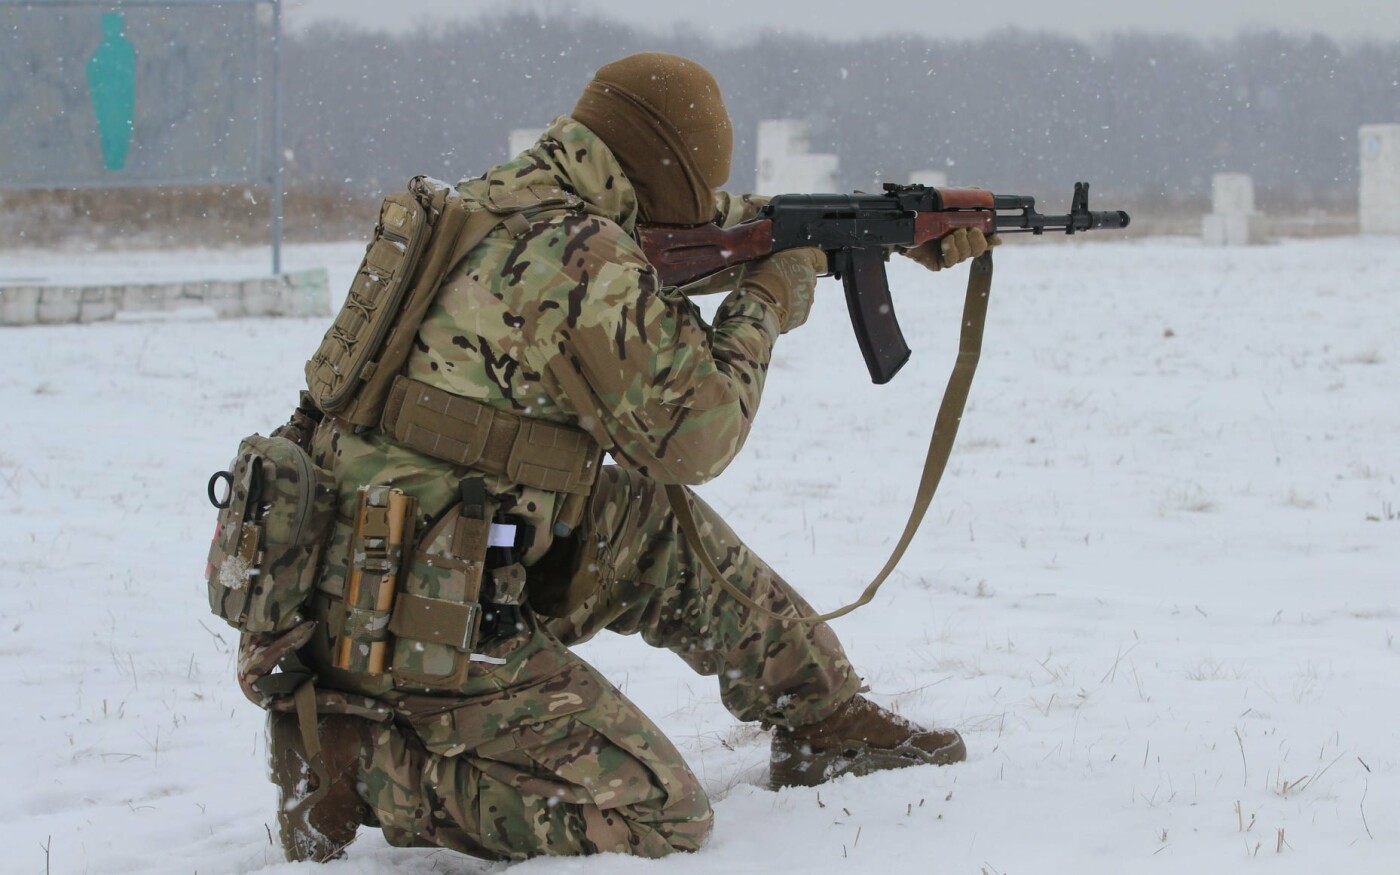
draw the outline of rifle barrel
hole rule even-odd
[[[1043,215],[1027,210],[1019,213],[1009,214],[998,214],[995,219],[995,228],[998,233],[1025,233],[1040,234],[1046,231],[1064,231],[1069,234],[1094,229],[1124,229],[1130,224],[1130,216],[1124,211],[1087,211],[1061,215]]]

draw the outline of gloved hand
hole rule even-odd
[[[747,266],[739,286],[740,293],[761,299],[776,312],[780,333],[785,333],[805,323],[809,315],[817,276],[828,272],[826,252],[818,248],[801,248],[781,251]]]
[[[716,223],[721,227],[727,228],[737,224],[755,219],[760,211],[770,200],[768,196],[752,194],[736,195],[719,190],[716,194]]]
[[[930,270],[939,270],[943,268],[952,267],[966,260],[979,256],[988,249],[1000,245],[1001,239],[996,233],[986,237],[980,228],[967,229],[963,228],[955,231],[937,240],[928,241],[916,247],[898,250],[902,254]]]

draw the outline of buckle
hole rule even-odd
[[[465,604],[466,616],[463,626],[463,639],[459,642],[448,642],[457,650],[468,653],[472,652],[479,641],[479,635],[482,617],[482,608],[480,604],[475,602]]]

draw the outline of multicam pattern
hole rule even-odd
[[[740,720],[764,720],[785,725],[801,725],[817,722],[855,694],[860,683],[831,628],[825,624],[784,623],[745,608],[707,580],[698,556],[679,532],[662,487],[655,481],[615,466],[603,469],[588,523],[580,536],[597,544],[597,592],[566,618],[550,620],[547,628],[567,644],[579,643],[604,628],[623,634],[639,633],[651,645],[671,649],[698,673],[718,677],[724,705]],[[774,613],[811,615],[809,605],[734,533],[710,507],[692,493],[691,498],[701,534],[713,558],[731,582]]]
[[[538,532],[526,555],[533,606],[552,605],[566,616],[546,621],[529,612],[517,637],[490,642],[462,671],[452,695],[376,690],[397,716],[380,728],[361,783],[391,843],[441,846],[492,859],[615,851],[650,857],[698,847],[711,828],[710,804],[681,756],[651,721],[566,646],[607,628],[671,649],[702,674],[718,675],[725,702],[741,718],[803,723],[830,714],[859,684],[831,630],[756,617],[707,583],[692,552],[679,535],[659,483],[697,483],[717,475],[740,449],[756,410],[785,304],[741,282],[708,326],[687,296],[661,286],[630,234],[636,219],[636,197],[607,148],[579,123],[561,117],[534,148],[458,189],[481,201],[531,185],[563,186],[583,196],[591,210],[544,218],[518,239],[499,229],[450,276],[426,317],[407,365],[408,376],[500,408],[585,429],[620,463],[605,470],[573,542],[549,550],[558,496],[486,476],[488,492]],[[315,434],[312,456],[337,476],[343,519],[353,514],[355,490],[364,483],[394,485],[420,500],[420,531],[450,508],[460,479],[471,473],[398,446],[378,432],[354,433],[328,421]],[[715,556],[735,584],[776,611],[808,608],[709,508],[697,501],[701,524]],[[320,590],[333,593],[344,584],[343,537],[334,539]],[[761,202],[720,195],[716,209],[726,224],[751,217]],[[804,307],[816,279],[799,275],[790,297]],[[324,653],[319,634],[306,653]],[[335,672],[322,671],[322,683],[335,684]]]
[[[655,725],[602,677],[548,635],[533,629],[514,642],[515,650],[497,648],[512,664],[495,669],[484,665],[474,681],[480,692],[466,700],[443,697],[405,697],[398,709],[406,721],[377,729],[371,763],[361,777],[364,793],[392,844],[441,846],[492,859],[522,859],[536,855],[618,852],[656,858],[676,850],[696,850],[710,831],[712,816],[707,798],[680,755]]]

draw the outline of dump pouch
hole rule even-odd
[[[211,610],[234,627],[251,633],[282,632],[301,622],[300,609],[311,590],[334,514],[335,486],[329,473],[316,465],[302,448],[286,438],[252,435],[241,442],[230,470],[216,473],[209,482],[209,498],[220,510],[205,572]]]

